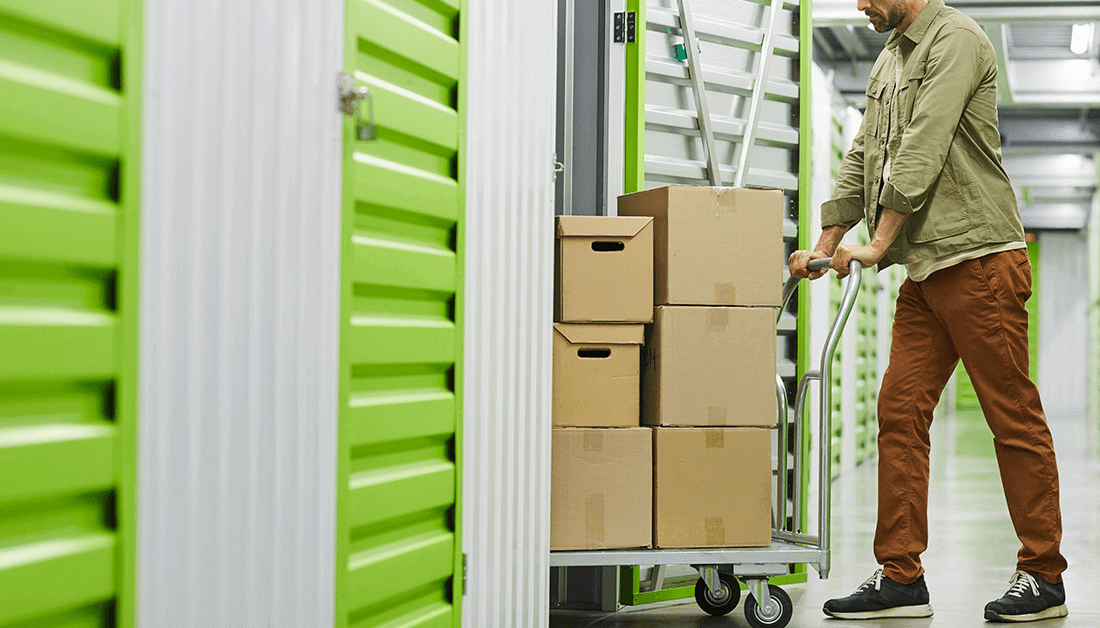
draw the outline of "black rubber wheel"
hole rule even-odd
[[[731,612],[737,605],[740,599],[741,590],[738,581],[731,575],[719,574],[722,592],[720,599],[715,599],[705,581],[701,577],[697,582],[695,588],[695,598],[700,608],[705,612],[714,616],[722,616]]]
[[[755,628],[784,628],[791,620],[793,613],[793,604],[788,594],[781,588],[775,585],[769,585],[769,591],[773,604],[779,606],[771,616],[766,616],[753,596],[749,596],[746,600],[744,609],[746,618],[749,624]]]

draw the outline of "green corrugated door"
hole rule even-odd
[[[458,625],[461,570],[458,513],[461,392],[461,296],[463,191],[460,162],[463,128],[460,79],[464,72],[464,47],[460,42],[460,0],[348,0],[345,71],[370,90],[378,139],[357,142],[354,119],[347,117],[344,129],[344,184],[342,254],[341,394],[338,493],[336,626],[424,628]],[[365,119],[371,108],[364,100],[359,109]]]
[[[138,104],[140,60],[140,4],[124,0],[0,0],[0,627],[74,627],[133,625],[133,430],[136,369],[136,313]]]

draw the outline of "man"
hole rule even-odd
[[[1001,164],[996,102],[996,58],[991,43],[975,22],[938,0],[856,0],[878,32],[894,31],[872,70],[867,89],[867,108],[860,131],[842,164],[832,199],[822,206],[823,233],[813,251],[796,251],[788,260],[792,276],[815,279],[825,273],[807,271],[810,259],[832,257],[832,268],[845,277],[851,259],[869,265],[905,264],[908,275],[897,300],[890,360],[879,397],[879,506],[874,551],[882,568],[849,597],[826,601],[823,612],[837,618],[925,617],[933,615],[919,557],[926,548],[930,431],[934,406],[960,358],[966,365],[991,430],[1011,518],[1022,546],[1008,593],[985,606],[985,618],[994,621],[1029,621],[1066,615],[1057,468],[1053,444],[1035,385],[1029,379],[1025,302],[1031,293],[1031,271],[1013,189]],[[868,246],[838,246],[846,231],[865,218],[872,240]]]

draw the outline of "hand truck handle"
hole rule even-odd
[[[777,529],[781,530],[780,536],[788,536],[798,540],[814,538],[802,533],[801,526],[802,509],[801,483],[800,479],[803,467],[801,418],[808,394],[809,384],[813,379],[821,383],[820,400],[819,519],[817,544],[825,556],[819,568],[819,575],[824,578],[828,577],[831,527],[830,519],[831,501],[831,434],[831,416],[832,364],[835,351],[846,322],[854,307],[862,277],[862,263],[852,259],[849,273],[845,281],[841,303],[828,334],[818,370],[812,369],[803,374],[798,384],[794,409],[795,429],[794,465],[795,479],[792,499],[794,506],[792,529],[788,530],[786,524],[786,425],[781,422],[779,459],[780,473]],[[789,277],[784,286],[780,316],[799,283],[799,278]],[[809,264],[809,270],[823,270],[828,269],[832,258],[812,259]],[[785,393],[780,396],[780,420],[785,419]]]

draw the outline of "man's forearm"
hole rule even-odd
[[[897,212],[888,208],[883,208],[874,236],[869,246],[879,254],[879,259],[885,256],[886,252],[900,234],[903,226],[909,214]]]
[[[823,228],[822,232],[814,251],[824,253],[827,257],[833,254],[845,235],[852,227],[841,225],[835,225]]]

